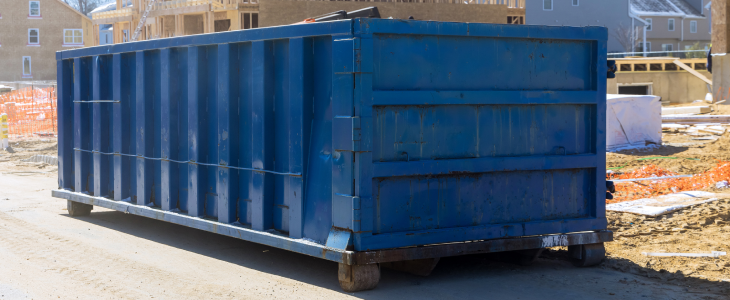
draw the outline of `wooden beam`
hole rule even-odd
[[[705,77],[705,76],[694,70],[679,60],[674,60],[673,62],[678,66],[683,69],[687,71],[698,78],[702,80],[706,83],[710,85],[712,85],[712,81]]]
[[[215,32],[214,21],[215,17],[214,12],[205,12],[204,17],[204,33],[211,33]]]
[[[720,1],[712,1],[711,8],[712,22],[711,26],[712,38],[712,53],[727,53],[730,48],[728,36],[729,31],[727,26],[730,25],[727,20],[728,13],[730,10],[730,6],[726,0],[722,0]]]
[[[93,25],[107,24],[111,24],[119,22],[132,22],[134,17],[130,16],[121,16],[123,17],[119,17],[100,19],[96,19],[92,20]]]
[[[184,19],[184,15],[175,15],[175,28],[174,33],[175,31],[175,36],[183,36],[184,34],[184,25],[183,21]]]
[[[230,29],[231,31],[236,30],[240,30],[241,28],[240,14],[239,11],[235,10],[236,11],[228,11],[227,14],[229,18],[231,23],[230,25]]]
[[[100,30],[99,25],[93,25],[93,46],[98,46],[100,43]]]
[[[148,17],[154,17],[170,15],[188,14],[192,13],[209,12],[210,10],[210,6],[206,4],[207,5],[199,5],[182,7],[178,8],[154,10],[150,12]]]

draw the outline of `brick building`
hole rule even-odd
[[[93,46],[91,19],[59,0],[3,0],[0,6],[0,81],[43,80],[56,80],[56,65],[55,52],[76,47]]]

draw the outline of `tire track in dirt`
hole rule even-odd
[[[29,262],[49,271],[55,271],[66,278],[70,278],[114,298],[137,299],[153,294],[158,295],[165,291],[164,296],[172,298],[223,298],[225,294],[231,295],[231,291],[228,287],[207,283],[201,278],[182,278],[176,274],[117,255],[109,253],[101,249],[62,237],[0,211],[0,235],[1,247],[7,248],[17,256],[27,258]],[[136,282],[130,287],[129,282]]]

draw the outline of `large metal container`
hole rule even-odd
[[[59,189],[52,194],[68,200],[72,215],[84,215],[95,204],[341,262],[340,280],[360,276],[352,266],[480,252],[533,249],[559,245],[599,244],[612,238],[606,230],[605,191],[606,29],[362,19],[188,36],[87,48],[58,52]],[[531,240],[507,238],[544,235]],[[467,241],[484,241],[480,243],[454,244]]]

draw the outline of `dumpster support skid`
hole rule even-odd
[[[53,190],[51,196],[68,200],[67,206],[75,208],[73,213],[69,208],[69,214],[81,216],[88,215],[93,205],[168,222],[224,235],[316,257],[340,263],[338,274],[341,287],[349,292],[375,288],[380,276],[380,265],[420,275],[427,275],[435,265],[434,259],[443,257],[473,254],[538,249],[567,245],[575,266],[589,266],[599,264],[605,255],[603,243],[613,241],[613,233],[609,231],[591,231],[551,235],[528,236],[420,246],[416,247],[363,251],[351,251],[329,247],[302,239],[294,239],[275,232],[253,230],[246,226],[221,223],[211,220],[188,216],[182,213],[165,211],[158,208],[134,204],[126,201],[117,201],[64,190]],[[421,266],[422,262],[433,262],[429,269]],[[421,264],[414,266],[408,265],[407,261],[414,261]]]

